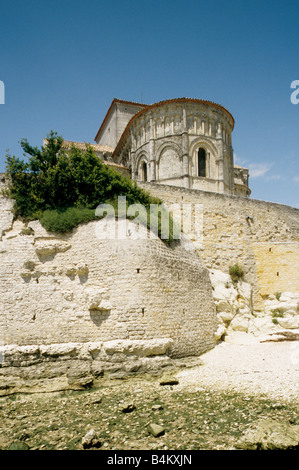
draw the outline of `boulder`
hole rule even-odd
[[[240,315],[236,316],[235,316],[230,325],[231,329],[235,331],[240,331],[247,332],[248,330],[249,323],[249,319],[244,316]]]
[[[294,317],[292,316],[286,316],[288,317],[277,318],[277,321],[279,325],[283,328],[288,329],[295,329],[299,328],[299,316]]]

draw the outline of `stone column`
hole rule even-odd
[[[131,174],[132,180],[137,180],[138,172],[137,168],[135,167],[136,163],[135,156],[135,152],[132,151],[131,154]]]
[[[155,151],[154,131],[153,126],[153,119],[154,118],[150,117],[150,130],[149,149],[150,166],[149,171],[149,181],[155,181],[156,179],[156,170]]]
[[[223,168],[224,160],[224,151],[223,136],[221,123],[218,123],[218,126],[216,138],[217,143],[218,155],[217,161],[218,173],[218,189],[219,193],[224,193],[224,166]]]
[[[136,149],[136,141],[132,129],[130,133],[131,145],[131,150],[130,154],[131,160],[131,176],[132,180],[137,180],[137,172],[135,167],[136,163],[135,153]]]
[[[189,139],[187,125],[186,109],[184,105],[183,110],[183,123],[182,144],[182,168],[183,184],[185,188],[189,188],[190,186],[189,173]]]
[[[231,173],[230,171],[231,177],[230,183],[231,189],[231,194],[234,194],[234,154],[232,145],[230,145],[230,157]]]

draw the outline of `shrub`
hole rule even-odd
[[[25,221],[39,219],[42,225],[49,231],[65,233],[70,231],[79,224],[97,219],[95,210],[99,204],[110,202],[117,209],[117,196],[126,196],[127,206],[137,203],[141,204],[146,208],[147,214],[145,225],[150,228],[149,214],[151,205],[156,203],[165,215],[166,210],[159,199],[153,197],[144,190],[138,187],[136,183],[118,173],[103,163],[97,156],[90,145],[84,151],[74,146],[67,150],[63,149],[63,138],[52,131],[47,137],[47,144],[40,149],[31,146],[26,139],[21,140],[21,145],[29,162],[6,155],[6,172],[10,182],[9,196],[15,200],[14,209],[15,216]],[[160,213],[157,222],[156,233],[167,243],[173,241],[177,228],[169,214],[169,235],[166,230]]]
[[[95,210],[91,209],[83,208],[71,207],[64,210],[47,210],[41,213],[40,221],[43,226],[46,230],[51,232],[66,233],[71,231],[75,227],[82,223],[88,222],[95,219]]]
[[[233,282],[237,282],[241,279],[242,279],[244,275],[244,271],[237,263],[229,268],[229,273]]]
[[[34,230],[32,228],[28,227],[24,228],[21,231],[21,235],[32,235],[34,234]]]

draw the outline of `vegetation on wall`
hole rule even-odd
[[[243,278],[244,274],[243,268],[241,267],[237,264],[235,264],[229,268],[229,273],[233,282],[237,282]]]
[[[63,148],[63,138],[52,130],[47,137],[47,143],[40,148],[31,146],[26,139],[21,139],[21,146],[28,161],[19,158],[14,156],[6,155],[6,172],[10,182],[9,195],[14,201],[14,211],[15,217],[27,221],[39,219],[42,225],[49,231],[65,233],[82,223],[97,219],[96,209],[100,204],[109,203],[116,207],[118,196],[125,196],[127,206],[138,203],[145,207],[148,215],[144,223],[150,228],[149,214],[151,205],[157,205],[165,214],[165,209],[160,200],[151,196],[144,190],[138,187],[137,184],[103,163],[90,146],[86,145],[86,150],[82,150],[74,146],[67,150]],[[158,219],[157,233],[166,243],[174,240],[174,223],[169,214],[170,227],[169,235],[164,235],[161,213]]]

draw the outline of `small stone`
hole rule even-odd
[[[24,442],[20,441],[15,441],[17,442],[13,442],[9,447],[8,450],[28,450],[30,449],[28,445]]]
[[[149,433],[153,435],[154,437],[158,437],[164,434],[165,433],[165,429],[161,426],[157,424],[153,423],[150,423],[147,428]]]
[[[135,405],[130,403],[131,404],[122,405],[121,407],[121,411],[124,413],[129,413],[135,410],[136,408],[136,406]]]
[[[101,447],[101,445],[102,445],[98,435],[97,434],[94,429],[89,430],[87,433],[82,439],[82,445],[84,449],[97,448]]]
[[[152,408],[153,411],[162,410],[163,408],[163,406],[159,404],[155,405],[153,405]]]
[[[160,381],[160,385],[175,385],[179,384],[179,382],[177,378],[169,376],[170,377],[166,376],[168,377],[164,376]]]
[[[100,404],[102,401],[102,397],[98,396],[100,397],[94,397],[92,401],[91,400],[91,404]]]
[[[82,367],[78,366],[77,370],[73,370],[68,372],[68,383],[70,387],[70,388],[80,390],[91,388],[93,384],[94,378],[89,372],[85,370],[83,365]]]

